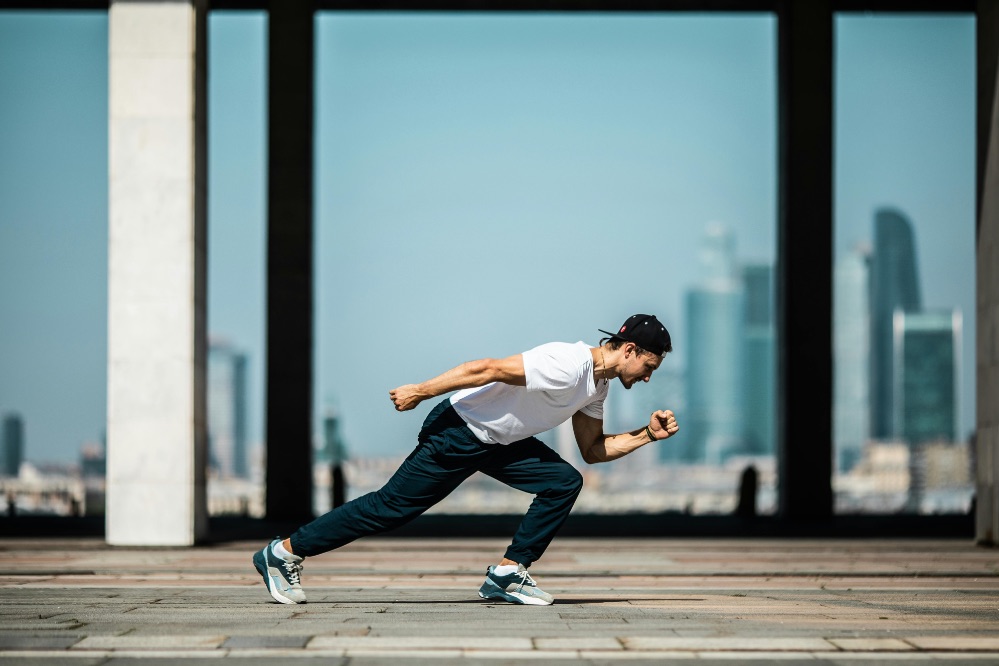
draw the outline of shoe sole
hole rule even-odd
[[[496,599],[522,605],[551,605],[552,602],[538,598],[513,592],[507,592],[488,579],[483,585],[478,592],[481,599]],[[482,591],[488,586],[492,587],[486,592]]]
[[[263,569],[254,557],[253,563],[256,570],[262,575],[269,593],[273,599],[282,604],[297,604],[299,603],[282,595],[279,590],[275,589],[273,578],[266,570],[267,566],[267,556],[266,553],[263,555],[264,561]]]

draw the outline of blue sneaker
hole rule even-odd
[[[495,566],[488,566],[486,579],[479,591],[479,597],[486,599],[496,599],[518,604],[537,605],[549,605],[553,603],[554,598],[540,589],[523,565],[518,565],[518,571],[502,576],[495,574]]]
[[[295,556],[292,561],[286,561],[275,556],[272,549],[275,544],[279,543],[280,539],[276,539],[253,555],[253,563],[256,569],[262,576],[270,594],[278,603],[289,604],[298,604],[306,602],[306,597],[300,583],[303,558]]]

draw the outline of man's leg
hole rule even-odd
[[[360,537],[386,531],[410,521],[444,498],[477,469],[477,461],[489,453],[471,434],[446,400],[433,410],[426,420],[419,436],[420,443],[383,488],[347,503],[303,526],[283,542],[276,540],[254,555],[254,565],[264,578],[272,597],[282,603],[301,603],[306,600],[299,581],[302,558],[317,555],[342,546]]]
[[[582,477],[574,467],[565,461],[554,451],[535,438],[530,438],[506,446],[492,455],[480,471],[516,489],[535,494],[535,498],[505,554],[505,558],[528,567],[542,555],[566,519],[582,488]]]
[[[531,438],[504,447],[494,453],[480,469],[484,473],[515,488],[535,494],[535,498],[499,566],[491,566],[487,569],[485,581],[479,589],[479,597],[531,605],[548,605],[554,602],[553,597],[539,588],[526,569],[541,556],[567,517],[582,487],[582,478],[578,472],[538,439]]]
[[[290,538],[291,552],[302,557],[313,556],[338,548],[359,538],[387,531],[411,521],[444,498],[474,472],[476,468],[441,464],[442,453],[439,440],[420,443],[385,485],[381,489],[348,502],[298,529]]]

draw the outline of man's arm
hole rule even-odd
[[[659,410],[651,415],[648,430],[644,427],[630,432],[613,435],[603,434],[603,421],[578,412],[571,418],[576,441],[585,463],[592,464],[618,459],[651,442],[668,438],[679,430],[673,412],[669,410]],[[655,439],[650,439],[649,430]]]
[[[412,409],[424,400],[456,390],[483,386],[489,383],[496,382],[520,386],[526,386],[526,378],[522,354],[518,354],[502,359],[482,359],[464,363],[444,373],[422,383],[405,385],[392,390],[388,393],[398,412]]]

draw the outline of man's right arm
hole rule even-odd
[[[520,386],[526,386],[526,378],[522,354],[518,354],[502,359],[482,359],[464,363],[444,373],[422,383],[405,385],[392,390],[388,393],[397,411],[405,411],[415,408],[421,401],[456,390],[478,387],[494,382]]]

